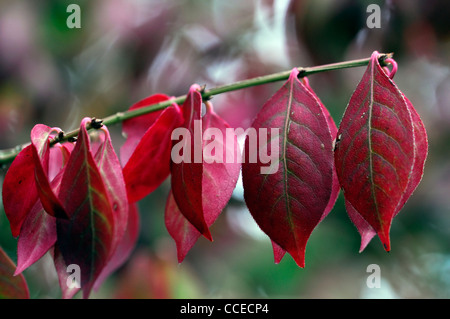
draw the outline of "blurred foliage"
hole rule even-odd
[[[175,245],[165,229],[163,215],[169,180],[139,203],[142,222],[139,243],[129,261],[109,279],[93,297],[104,298],[254,298],[450,298],[450,73],[449,69],[450,43],[450,2],[446,0],[388,0],[384,1],[332,0],[254,0],[250,1],[228,0],[130,0],[72,1],[68,0],[0,1],[0,148],[8,148],[28,141],[31,128],[38,122],[68,130],[76,128],[83,116],[103,117],[126,109],[136,101],[157,92],[176,96],[184,94],[193,82],[211,87],[251,77],[290,69],[295,66],[309,66],[371,56],[371,51],[394,52],[399,66],[395,81],[421,114],[429,135],[430,148],[423,181],[394,222],[391,231],[392,253],[385,253],[378,239],[374,238],[363,253],[358,253],[360,237],[347,216],[341,195],[332,212],[313,233],[307,246],[305,270],[298,268],[288,254],[279,265],[274,265],[270,241],[256,226],[244,205],[240,185],[226,210],[212,227],[213,243],[201,238],[181,265],[177,265]],[[277,90],[280,82],[217,96],[213,100],[216,110],[234,127],[247,127],[262,104]],[[348,101],[364,70],[359,68],[313,75],[309,81],[338,124]],[[24,272],[33,298],[59,298],[60,294],[51,259],[46,256]],[[5,213],[0,211],[0,244],[14,260],[17,241],[11,235]],[[366,7],[372,3],[380,4],[382,14],[381,29],[368,29]],[[372,263],[380,265],[382,280],[381,289],[366,288],[367,266]],[[81,6],[81,29],[68,29],[66,6],[75,2]],[[119,125],[111,128],[117,151],[123,142]]]

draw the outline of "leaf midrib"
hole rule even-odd
[[[284,175],[284,190],[286,207],[287,215],[287,220],[294,238],[295,245],[297,246],[297,241],[295,229],[294,225],[292,221],[292,212],[290,206],[290,197],[288,191],[288,176],[287,160],[286,156],[287,151],[286,151],[289,127],[291,121],[290,117],[292,105],[293,93],[293,86],[294,82],[290,80],[289,97],[286,113],[286,117],[285,124],[283,130],[283,134],[284,138],[283,143],[283,152],[282,157],[283,155]]]

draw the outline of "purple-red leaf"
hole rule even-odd
[[[428,147],[427,136],[424,126],[418,114],[408,99],[403,95],[408,106],[411,112],[414,128],[415,156],[413,171],[402,199],[394,216],[398,214],[419,183],[422,177],[425,161],[426,160]],[[361,242],[360,251],[361,253],[376,234],[376,232],[373,228],[350,203],[346,200],[345,204],[347,212],[351,220],[355,225],[361,236]]]
[[[182,135],[173,137],[175,142],[177,138],[182,138],[172,149],[171,160],[171,182],[172,192],[176,203],[181,212],[198,231],[208,239],[212,240],[211,234],[205,218],[202,203],[203,150],[202,149],[202,122],[201,118],[202,98],[199,85],[192,85],[183,106],[184,123],[176,130]],[[174,162],[174,154],[179,155],[178,159]],[[181,144],[181,148],[177,147]]]
[[[155,119],[151,118],[152,122],[148,129],[139,138],[140,141],[133,151],[123,170],[129,202],[135,202],[141,199],[156,189],[170,174],[170,158],[172,142],[171,138],[171,134],[173,130],[182,123],[183,119],[181,112],[176,104],[167,108]],[[133,136],[129,138],[131,144],[137,133],[142,131],[139,126],[133,132]],[[125,150],[130,150],[130,147],[124,145]]]
[[[340,141],[336,144],[335,159],[337,173],[348,207],[353,207],[377,233],[386,251],[390,250],[389,232],[393,217],[397,214],[419,183],[422,173],[427,150],[426,135],[423,125],[414,109],[380,65],[378,59],[379,54],[375,51],[361,81],[352,96],[346,110],[339,128],[338,134]],[[366,242],[362,242],[362,249]],[[359,229],[360,233],[365,233]]]
[[[6,173],[2,189],[2,196],[5,213],[9,221],[12,234],[15,237],[19,236],[21,227],[27,216],[39,198],[36,187],[34,174],[33,153],[32,146],[30,145],[22,150],[17,156]]]
[[[72,152],[65,169],[61,184],[61,189],[59,193],[59,198],[69,216],[69,220],[57,220],[57,248],[61,253],[66,265],[77,264],[81,270],[81,286],[84,298],[88,297],[95,282],[110,258],[114,241],[115,229],[113,208],[110,202],[107,187],[103,181],[103,177],[95,161],[90,149],[90,143],[86,125],[91,119],[85,118],[81,123],[76,145]]]
[[[205,220],[208,228],[214,223],[228,202],[236,185],[240,170],[240,151],[236,136],[233,129],[229,128],[228,124],[213,111],[211,103],[206,102],[206,113],[202,119],[204,157],[203,162],[202,191],[202,204]],[[174,238],[177,247],[178,263],[182,262],[201,234],[182,214],[175,201],[172,192],[170,192],[167,200],[165,212],[165,221],[169,234]],[[227,153],[229,159],[227,162]]]
[[[165,211],[165,224],[169,234],[174,240],[176,245],[177,251],[177,257],[179,264],[183,261],[185,257],[190,250],[195,244],[201,234],[184,216],[179,209],[175,201],[173,196],[172,191],[170,191],[166,202]]]
[[[14,276],[15,269],[16,267],[13,262],[6,254],[0,246],[0,299],[29,299],[29,292],[27,284],[23,275]]]
[[[333,169],[332,136],[322,105],[306,86],[297,79],[298,69],[293,69],[289,79],[277,93],[265,103],[252,125],[257,132],[265,128],[269,134],[272,129],[279,129],[279,140],[270,133],[267,139],[261,146],[261,139],[257,143],[261,155],[261,149],[268,150],[267,154],[278,151],[275,168],[271,168],[267,174],[262,174],[261,169],[264,165],[259,157],[256,162],[252,164],[250,151],[256,141],[251,141],[248,135],[245,145],[245,157],[242,167],[244,191],[244,196],[248,207],[255,220],[264,232],[280,247],[290,253],[299,266],[304,267],[304,254],[307,241],[312,231],[321,220],[330,201],[333,182]]]

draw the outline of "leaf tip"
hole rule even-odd
[[[202,233],[205,238],[212,242],[213,242],[213,239],[211,234],[208,228],[207,227],[203,233]]]

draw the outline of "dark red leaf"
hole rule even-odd
[[[75,147],[72,152],[65,169],[62,179],[59,197],[70,219],[66,220],[57,220],[57,248],[61,253],[66,265],[77,264],[81,270],[81,284],[84,298],[88,297],[95,282],[111,256],[115,238],[115,220],[112,206],[109,200],[107,187],[103,181],[103,177],[95,161],[90,149],[90,143],[86,125],[91,119],[85,118],[81,123],[80,130]]]
[[[335,123],[328,110],[323,104],[315,93],[309,85],[308,79],[306,77],[301,80],[304,81],[305,86],[310,92],[317,100],[321,106],[323,112],[327,121],[333,141],[337,140],[336,139],[338,130]],[[339,194],[340,190],[340,186],[333,160],[333,177],[332,190],[330,198],[328,204],[323,213],[319,222],[323,220],[330,212],[334,206]],[[284,256],[286,251],[284,250],[274,242],[272,241],[273,250],[274,254],[274,261],[276,265],[281,261]]]
[[[279,264],[284,256],[285,256],[286,252],[287,251],[282,248],[272,240],[271,241],[273,250],[274,258],[274,262],[275,264]]]
[[[208,239],[212,239],[203,211],[202,200],[203,154],[202,147],[202,124],[201,117],[202,99],[199,85],[192,85],[183,106],[184,123],[177,130],[183,133],[181,141],[175,142],[172,149],[171,162],[171,183],[173,196],[181,212],[198,231]],[[174,160],[174,152],[180,156],[176,163]],[[179,144],[183,147],[180,149],[176,148]],[[181,137],[175,135],[175,139]],[[182,150],[182,154],[178,151]]]
[[[177,250],[177,257],[179,264],[183,261],[185,257],[190,250],[195,244],[201,234],[184,216],[179,209],[175,201],[173,196],[172,191],[170,191],[166,202],[165,211],[165,224],[168,231],[170,235],[174,240],[176,244]]]
[[[28,214],[35,204],[39,197],[37,192],[34,175],[33,153],[31,144],[20,152],[14,160],[6,173],[2,189],[2,196],[5,213],[9,221],[12,234],[15,237],[19,236],[22,225]]]
[[[333,169],[332,136],[322,105],[306,86],[297,79],[298,69],[293,69],[289,79],[277,93],[265,103],[252,125],[258,132],[265,127],[269,134],[274,127],[279,129],[279,143],[272,146],[273,136],[269,136],[265,145],[260,145],[259,138],[257,143],[259,151],[270,148],[269,152],[277,152],[273,147],[278,147],[279,152],[276,160],[278,165],[267,174],[261,174],[261,168],[267,165],[262,163],[259,157],[256,163],[251,163],[250,156],[250,142],[248,136],[245,145],[245,156],[242,168],[245,200],[252,215],[263,231],[280,247],[290,253],[299,266],[304,267],[304,256],[306,243],[312,231],[321,220],[330,201],[333,183]]]
[[[0,299],[29,299],[29,293],[28,286],[23,275],[14,276],[15,269],[16,267],[13,262],[6,254],[0,246]]]
[[[183,120],[181,112],[177,105],[172,105],[164,110],[153,122],[153,123],[144,134],[140,136],[140,141],[135,148],[131,156],[124,167],[123,172],[127,189],[128,198],[131,202],[135,202],[141,199],[156,189],[170,174],[170,158],[172,142],[171,138],[171,134],[174,129],[181,124]]]
[[[413,171],[409,181],[408,186],[404,194],[400,204],[394,215],[398,214],[421,180],[422,176],[428,148],[427,135],[423,124],[418,114],[408,99],[403,95],[411,112],[414,126],[415,150],[415,158]],[[346,209],[350,218],[356,227],[361,236],[361,242],[360,251],[361,253],[376,234],[376,232],[352,205],[346,200]]]
[[[405,99],[403,95],[378,62],[378,52],[374,52],[367,69],[361,81],[351,98],[340,125],[338,133],[340,140],[335,149],[335,160],[338,177],[346,200],[364,219],[377,233],[386,251],[390,250],[389,232],[393,217],[397,214],[419,182],[422,174],[424,157],[427,153],[419,155],[426,148],[425,144],[418,142],[421,146],[416,145],[416,140],[425,132],[423,126],[416,135],[414,126],[419,127],[421,123],[413,118],[413,108]],[[423,158],[423,162],[416,167],[415,162],[419,162],[418,157]],[[416,170],[420,171],[416,177]]]

